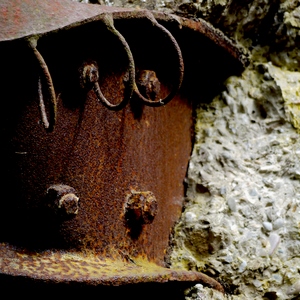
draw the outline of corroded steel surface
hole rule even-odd
[[[106,6],[92,5],[88,5],[67,0],[36,1],[34,0],[0,0],[0,22],[1,26],[0,35],[0,41],[12,40],[34,35],[42,35],[63,28],[67,29],[70,25],[75,26],[96,20],[102,19],[106,13],[111,13],[125,10],[125,9]]]
[[[241,51],[233,42],[233,41],[226,37],[223,32],[215,28],[209,23],[202,19],[197,19],[196,21],[191,19],[179,17],[171,14],[167,15],[160,12],[154,11],[153,14],[156,19],[164,24],[173,24],[174,28],[178,26],[182,28],[186,28],[199,34],[204,36],[208,39],[212,41],[216,46],[220,47],[222,52],[227,52],[234,58],[239,61],[244,65],[248,65],[248,59]]]
[[[41,36],[50,32],[78,26],[87,23],[105,19],[106,15],[112,15],[114,19],[131,19],[144,18],[148,15],[152,15],[159,21],[175,24],[179,28],[185,27],[197,32],[211,40],[222,48],[222,51],[227,51],[236,59],[246,64],[247,60],[245,58],[237,48],[221,31],[217,30],[208,23],[201,19],[196,21],[174,15],[154,11],[150,13],[148,10],[138,10],[126,8],[115,7],[96,5],[90,5],[62,0],[43,1],[27,0],[1,0],[0,5],[0,23],[1,27],[0,36],[0,41],[5,41],[34,36]]]
[[[2,273],[23,276],[28,276],[45,281],[50,280],[56,282],[68,281],[77,282],[83,282],[89,285],[105,285],[116,286],[135,283],[158,282],[198,281],[203,283],[207,286],[211,287],[223,292],[223,287],[218,282],[199,272],[193,272],[164,268],[143,259],[136,259],[133,261],[105,259],[92,255],[80,255],[77,253],[62,253],[58,252],[54,253],[50,251],[38,254],[19,251],[0,245],[0,253],[2,260]]]
[[[198,281],[222,290],[217,282],[203,274],[163,268],[171,229],[180,216],[184,195],[184,181],[192,146],[193,100],[205,101],[218,91],[218,86],[227,76],[240,70],[242,65],[242,56],[230,41],[216,32],[209,25],[155,12],[154,17],[173,34],[160,27],[150,12],[88,5],[61,1],[42,2],[38,9],[34,9],[35,1],[23,0],[13,9],[7,8],[10,1],[1,1],[0,25],[9,17],[15,21],[3,27],[0,34],[0,81],[3,95],[0,123],[1,152],[0,165],[4,178],[1,183],[2,204],[0,222],[0,272],[5,274],[57,281],[75,281],[96,284],[122,284],[153,281]],[[45,91],[40,91],[39,67],[27,41],[37,36],[37,48],[47,66],[55,92],[56,125],[49,131],[44,130],[41,114],[51,112],[51,101],[45,101],[45,111],[39,109],[39,99]],[[93,84],[100,86],[104,97],[114,106],[125,98],[127,82],[134,79],[129,69],[134,67],[135,74],[143,74],[138,80],[144,97],[151,95],[155,101],[142,101],[134,84],[135,93],[130,100],[117,110],[100,102],[98,89]],[[131,210],[144,217],[144,221],[132,222],[126,210],[130,196],[141,192],[152,197]],[[186,68],[183,84],[178,94],[173,95],[180,85],[183,73],[182,53]],[[55,197],[49,197],[49,191],[67,187],[65,194],[59,189]],[[25,17],[27,4],[32,4],[30,18]],[[169,94],[173,98],[169,103],[159,103],[160,99],[167,99]],[[110,24],[108,13],[114,17],[114,25]],[[128,66],[128,59],[131,55],[135,61]],[[150,107],[156,100],[161,107]],[[59,212],[62,206],[66,213]]]

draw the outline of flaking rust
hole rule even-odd
[[[145,282],[188,281],[199,282],[223,291],[222,286],[215,280],[201,273],[166,268],[164,261],[171,230],[180,215],[184,196],[184,180],[192,145],[193,107],[197,101],[208,101],[227,77],[242,70],[243,58],[233,43],[221,35],[205,22],[189,20],[156,12],[105,7],[55,0],[44,1],[1,1],[0,63],[1,67],[0,79],[2,95],[1,138],[1,169],[5,176],[1,183],[2,197],[6,200],[1,210],[0,251],[1,255],[0,270],[2,274],[59,282],[81,282],[98,285],[119,285]]]

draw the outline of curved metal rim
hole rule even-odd
[[[30,278],[35,280],[50,281],[57,283],[62,282],[74,283],[79,282],[89,285],[94,285],[119,286],[127,284],[154,282],[198,282],[215,289],[224,292],[222,285],[214,279],[200,272],[166,268],[140,257],[135,258],[131,261],[126,259],[100,257],[93,254],[83,254],[76,252],[47,251],[43,252],[33,252],[27,253],[22,250],[19,251],[13,247],[3,244],[0,247],[1,260],[0,263],[0,274]]]

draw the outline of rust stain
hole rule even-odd
[[[6,246],[0,245],[2,273],[9,275],[25,276],[37,279],[58,282],[62,282],[66,281],[73,282],[83,282],[89,285],[101,285],[118,286],[136,283],[157,282],[199,281],[205,285],[223,292],[224,290],[220,283],[205,275],[199,272],[192,272],[181,270],[174,270],[161,267],[153,263],[140,258],[135,258],[135,260],[129,260],[125,258],[116,260],[106,258],[102,258],[89,254],[56,252],[47,251],[40,253],[32,253],[20,252]]]

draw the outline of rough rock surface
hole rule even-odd
[[[185,299],[296,299],[300,292],[300,149],[299,138],[300,78],[299,67],[300,53],[299,49],[300,7],[299,1],[219,1],[199,1],[191,6],[198,8],[192,13],[206,18],[250,51],[252,62],[240,77],[232,77],[227,80],[224,92],[207,105],[199,106],[196,127],[196,140],[189,167],[187,180],[188,186],[186,205],[180,221],[174,230],[173,249],[170,259],[172,265],[203,271],[219,279],[227,287],[228,295],[224,296],[199,285],[191,289]],[[187,9],[189,3],[184,3],[179,7]]]
[[[278,69],[271,64],[260,63],[245,71],[241,77],[231,77],[227,83],[227,89],[211,103],[199,109],[196,127],[196,142],[190,163],[187,181],[189,185],[186,204],[181,220],[175,228],[174,243],[174,250],[171,256],[172,265],[200,270],[218,278],[228,284],[229,291],[241,295],[241,299],[259,299],[267,293],[276,295],[281,299],[291,299],[294,294],[300,292],[300,241],[299,237],[300,209],[299,203],[300,193],[300,147],[297,132],[290,122],[290,110],[284,99],[284,89],[278,84],[274,73]]]
[[[227,80],[224,91],[209,104],[200,105],[197,111],[196,134],[195,144],[188,170],[187,182],[188,186],[186,203],[181,219],[175,227],[171,253],[169,259],[170,266],[202,271],[222,281],[228,292],[225,296],[211,289],[205,288],[199,284],[187,291],[186,300],[217,299],[300,299],[300,146],[299,141],[300,119],[300,4],[298,0],[120,0],[93,0],[101,4],[162,10],[193,18],[201,17],[210,22],[236,41],[250,53],[251,63],[240,77],[232,77]]]

